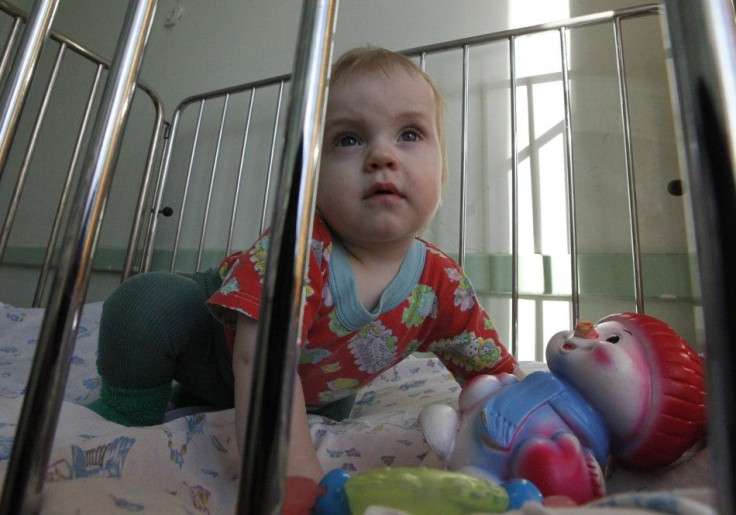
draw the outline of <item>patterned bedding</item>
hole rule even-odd
[[[146,428],[127,428],[107,421],[83,406],[98,398],[99,384],[95,363],[96,344],[101,303],[86,304],[82,317],[44,492],[43,513],[111,513],[122,512],[175,513],[233,513],[239,469],[235,445],[233,410],[214,412],[172,412],[165,424]],[[423,438],[415,420],[423,407],[436,402],[456,404],[459,388],[442,364],[432,356],[411,357],[382,375],[360,393],[351,418],[340,423],[310,415],[311,432],[324,470],[340,468],[356,473],[380,466],[439,466]],[[597,505],[575,509],[574,513],[612,512],[631,513],[634,507],[645,512],[702,514],[713,513],[713,491],[697,483],[709,465],[703,453],[697,453],[688,463],[655,477],[621,473],[617,487],[640,492],[608,496]],[[4,477],[43,310],[19,308],[0,303],[0,478]],[[537,505],[531,513],[563,513],[560,509],[546,509]],[[542,364],[524,364],[528,371]]]

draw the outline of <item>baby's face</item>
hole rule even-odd
[[[343,78],[338,84],[331,86],[327,108],[317,198],[317,206],[330,227],[344,243],[365,246],[400,244],[410,241],[429,223],[439,204],[441,189],[443,161],[437,130],[437,117],[434,94],[423,78],[399,70],[388,74],[379,71],[361,73]]]

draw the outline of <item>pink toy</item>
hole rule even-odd
[[[421,412],[420,421],[428,443],[449,468],[484,477],[496,484],[514,478],[524,478],[535,484],[544,496],[566,496],[581,504],[605,494],[603,470],[609,454],[626,465],[641,468],[661,467],[674,462],[703,435],[705,424],[705,398],[702,360],[677,333],[658,319],[642,314],[622,313],[605,317],[596,324],[578,323],[574,331],[562,331],[552,337],[545,350],[550,372],[535,372],[521,381],[513,376],[479,376],[466,385],[459,398],[459,413],[447,405],[433,405]]]

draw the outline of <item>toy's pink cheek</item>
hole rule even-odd
[[[604,346],[597,346],[592,352],[592,356],[595,362],[603,367],[609,366],[613,364],[613,360],[606,347]]]

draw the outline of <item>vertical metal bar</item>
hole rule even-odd
[[[640,240],[638,218],[638,207],[632,150],[629,106],[621,24],[621,18],[617,17],[613,20],[614,36],[616,51],[619,92],[622,121],[625,165],[627,181],[633,266],[636,309],[638,313],[644,313],[644,305]]]
[[[172,254],[170,268],[170,272],[174,272],[176,260],[178,254],[179,244],[181,237],[181,232],[184,218],[191,178],[193,172],[194,162],[201,127],[201,123],[206,100],[202,99],[200,105],[194,138],[190,155],[182,200]]]
[[[469,77],[469,45],[463,47],[462,114],[461,125],[461,156],[460,169],[461,173],[460,180],[460,210],[458,252],[460,266],[464,268],[466,259],[467,206],[467,174],[468,139]]]
[[[717,512],[722,513],[736,513],[736,496],[733,487],[736,476],[736,448],[732,439],[736,432],[736,380],[733,371],[736,366],[736,347],[732,344],[736,330],[736,269],[733,264],[736,253],[736,112],[736,24],[733,4],[726,0],[702,0],[697,2],[665,0],[666,30],[672,49],[671,78],[680,126],[682,162],[690,184],[702,294],[706,346],[710,456],[717,481]]]
[[[511,111],[510,115],[511,121],[511,180],[511,246],[512,262],[511,279],[512,283],[511,292],[511,352],[514,357],[518,357],[519,347],[518,323],[519,313],[519,182],[518,141],[518,102],[517,95],[516,42],[515,36],[510,36],[509,41],[510,73]]]
[[[318,169],[319,148],[321,144],[337,0],[309,0],[304,3],[297,48],[288,119],[283,150],[266,275],[263,288],[250,408],[240,486],[239,513],[280,513],[283,502],[290,412],[294,382],[296,378],[296,343],[299,339],[303,297],[309,254]],[[270,402],[264,402],[266,391]]]
[[[213,189],[216,181],[217,169],[224,130],[230,96],[229,94],[226,94],[224,99],[223,106],[213,162],[206,200],[204,216],[203,216],[195,270],[199,270],[200,268],[205,243],[206,231],[211,205]]]
[[[106,195],[116,160],[130,102],[156,6],[156,0],[139,0],[131,3],[125,18],[123,35],[119,41],[86,156],[75,203],[72,210],[51,298],[47,306],[33,363],[26,396],[22,408],[0,503],[0,513],[35,513],[39,511],[43,484],[61,404],[81,311],[89,280],[89,274],[103,213]]]
[[[230,254],[232,250],[232,245],[237,213],[238,201],[241,187],[248,139],[256,93],[255,87],[251,92],[247,114],[243,138],[241,146],[241,152],[233,200],[233,204],[231,212],[231,217],[227,243],[226,255]]]
[[[121,280],[125,280],[133,274],[134,264],[143,223],[146,213],[147,205],[146,203],[153,178],[153,170],[157,157],[158,147],[164,125],[164,110],[162,102],[158,97],[154,97],[155,111],[155,123],[148,149],[145,168],[141,181],[141,186],[139,190],[139,200],[131,229]]]
[[[146,236],[143,247],[143,252],[141,268],[141,272],[146,272],[150,270],[153,258],[155,239],[157,233],[158,219],[168,176],[173,148],[174,138],[176,134],[181,115],[181,106],[175,110],[171,124],[167,126],[166,122],[164,122],[164,147],[162,151],[162,157],[157,175],[156,183],[153,194],[153,199]]]
[[[36,0],[29,16],[20,45],[19,49],[13,64],[0,101],[0,181],[3,174],[14,136],[37,63],[51,27],[59,0]]]
[[[275,159],[275,155],[278,129],[282,103],[285,81],[280,81],[279,88],[272,135],[266,183],[264,193],[264,202],[261,215],[260,231],[261,233],[265,230],[266,224],[266,216],[268,205],[268,200],[270,192],[270,185],[273,173],[273,166]]]
[[[33,307],[41,305],[49,272],[50,272],[52,259],[61,228],[63,218],[74,177],[74,173],[81,150],[99,84],[104,69],[102,65],[98,65],[80,127],[64,185],[61,192],[54,222],[49,238],[33,302]]]
[[[572,129],[571,96],[569,77],[569,62],[567,48],[567,36],[568,30],[565,26],[559,29],[560,38],[562,69],[562,80],[564,103],[566,168],[568,199],[569,229],[569,235],[571,262],[571,297],[573,324],[579,322],[579,286],[578,265],[577,230],[575,207],[576,203],[575,198]]]
[[[14,47],[15,42],[20,32],[23,22],[22,18],[16,17],[14,20],[12,27],[5,44],[2,56],[0,59],[0,77],[4,76],[6,68],[10,59],[10,56]]]
[[[2,231],[0,233],[0,262],[1,262],[6,249],[11,230],[12,228],[25,184],[32,159],[38,139],[39,132],[43,124],[50,100],[58,75],[61,64],[67,47],[63,43],[59,48],[42,100],[42,101],[33,126],[29,143],[24,156],[11,200],[6,215]]]

